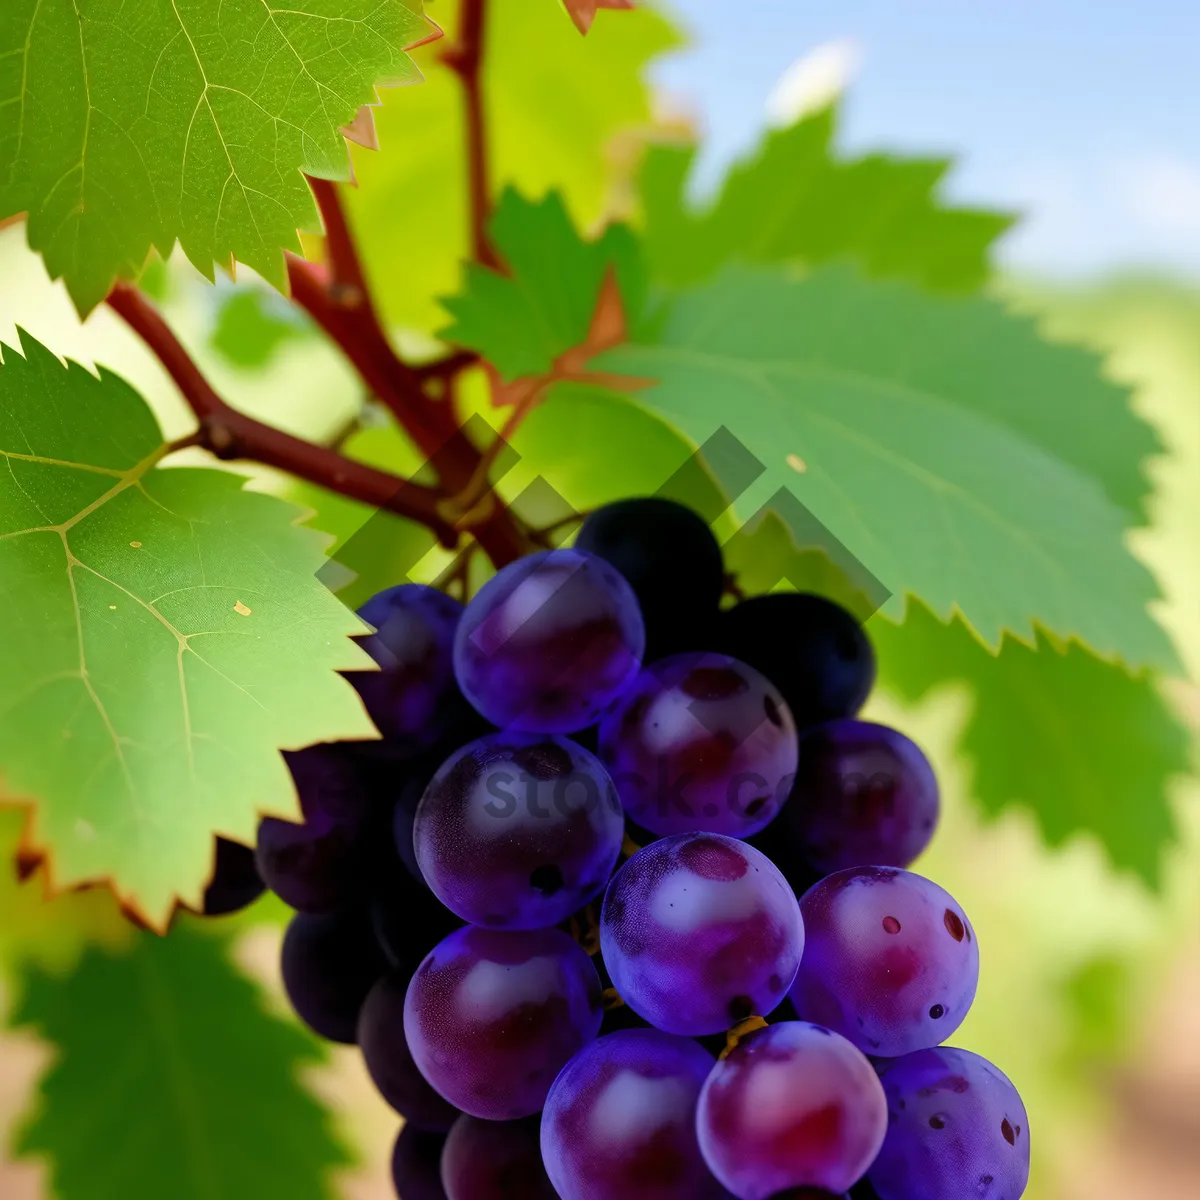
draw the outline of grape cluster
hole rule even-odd
[[[681,505],[654,497],[614,503],[587,518],[572,548],[536,553],[503,569],[464,607],[431,588],[406,584],[375,596],[361,612],[376,631],[363,642],[381,670],[353,678],[382,741],[316,746],[288,755],[304,822],[262,821],[255,858],[260,879],[297,911],[284,938],[282,977],[296,1013],[322,1037],[358,1045],[380,1094],[404,1119],[392,1166],[402,1200],[687,1200],[870,1197],[880,1200],[1017,1200],[1029,1176],[1029,1122],[1013,1084],[984,1058],[941,1045],[961,1024],[974,998],[980,964],[975,929],[953,897],[909,867],[932,838],[938,815],[938,784],[922,751],[898,731],[857,718],[875,678],[872,645],[849,612],[815,595],[777,592],[721,607],[726,582],[720,549],[704,521]],[[215,914],[248,902],[261,886],[243,849],[226,842],[205,905]]]

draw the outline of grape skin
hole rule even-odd
[[[784,1022],[751,1034],[714,1068],[701,1092],[696,1122],[701,1150],[712,1172],[740,1200],[765,1200],[795,1188],[815,1188],[842,1193],[866,1172],[884,1139],[887,1115],[883,1090],[868,1060],[838,1034],[805,1022]]]
[[[440,1179],[440,1164],[446,1138],[444,1133],[423,1130],[407,1124],[402,1127],[394,1146],[392,1158],[392,1177],[397,1196],[404,1200],[448,1200]]]
[[[228,915],[249,906],[263,894],[265,886],[257,869],[254,849],[240,843],[218,836],[216,840],[213,875],[204,893],[202,914],[211,917]]]
[[[404,1036],[403,1019],[404,1001],[410,976],[390,971],[375,983],[362,1006],[357,1025],[357,1040],[372,1081],[385,1101],[410,1124],[423,1129],[447,1132],[461,1113],[435,1091],[420,1073]]]
[[[475,708],[496,726],[522,732],[569,733],[596,722],[606,707],[622,692],[640,667],[645,641],[644,624],[631,588],[620,574],[600,558],[575,550],[544,551],[521,559],[498,572],[471,601],[459,625],[454,642],[454,667],[460,687]]]
[[[721,549],[706,521],[688,507],[660,496],[630,498],[606,505],[587,516],[574,542],[575,548],[600,556],[616,568],[630,584],[643,615],[646,629],[646,662],[680,651],[701,648],[711,636],[724,586],[724,567]]]
[[[802,957],[805,933],[798,903],[783,877],[764,856],[744,843],[717,834],[686,834],[660,840],[639,851],[613,876],[602,907],[601,942],[603,958],[615,986],[626,1004],[663,1031],[696,1036],[721,1032],[748,1015],[770,1013],[786,995]]]
[[[880,1076],[888,1103],[888,1129],[884,1144],[868,1175],[881,1200],[957,1200],[970,1195],[986,1196],[988,1200],[1018,1200],[1027,1185],[1030,1166],[1029,1120],[1019,1095],[1007,1077],[986,1059],[967,1051],[942,1046],[906,1055],[891,1062]]]
[[[491,1120],[516,1119],[540,1111],[553,1080],[572,1055],[596,1037],[602,1018],[601,985],[594,966],[581,948],[560,930],[494,931],[468,926],[446,937],[423,962],[410,982],[404,1008],[404,1034],[420,1071],[439,1093],[466,1113]]]
[[[356,909],[327,915],[297,913],[290,922],[283,940],[281,964],[283,982],[292,1007],[306,1024],[325,1039],[347,1044],[354,1044],[360,1011],[366,996],[388,965],[375,939],[367,914]]]
[[[868,1055],[889,1058],[936,1045],[952,1034],[965,1018],[975,995],[979,971],[978,947],[973,929],[954,899],[938,885],[912,872],[886,867],[861,867],[834,873],[813,886],[800,901],[808,942],[791,994],[799,1018],[820,1023],[840,1033]]]
[[[568,1200],[719,1200],[727,1194],[705,1166],[697,1141],[695,1118],[699,1093],[715,1059],[692,1040],[651,1029],[633,1029],[605,1036],[578,1053],[558,1076],[548,1096],[542,1120],[542,1156],[558,1194]]]
[[[721,614],[716,647],[761,670],[782,692],[798,728],[856,714],[868,696],[876,675],[875,655],[869,640],[854,616],[839,605],[812,593],[777,593],[748,598]]]
[[[625,827],[614,786],[599,761],[584,749],[558,736],[508,733],[496,733],[463,747],[438,770],[420,802],[414,823],[414,851],[423,876],[440,900],[463,919],[492,928],[542,929],[562,921],[603,892],[619,855]]]
[[[804,858],[822,875],[857,866],[910,866],[932,839],[940,808],[936,777],[925,755],[909,738],[887,726],[845,718],[807,729],[800,739],[795,785],[779,821],[790,829]]]
[[[318,744],[296,752],[283,752],[299,796],[303,824],[269,817],[262,819],[258,831],[256,857],[258,870],[266,885],[293,909],[314,913],[329,912],[359,899],[364,881],[359,858],[360,839],[371,812],[373,798],[360,763],[349,744]]]
[[[644,669],[600,724],[599,754],[613,778],[630,819],[659,836],[701,830],[744,838],[762,829],[772,820],[789,794],[797,763],[797,739],[791,715],[778,690],[756,669],[722,654],[690,653],[669,657]]]
[[[468,708],[457,686],[453,669],[453,641],[464,608],[457,600],[430,586],[404,583],[376,594],[359,609],[357,614],[377,631],[358,640],[381,670],[345,672],[347,678],[357,690],[371,718],[384,737],[390,756],[402,757],[429,749],[462,718]]]
[[[539,1140],[539,1117],[535,1116],[507,1122],[489,1121],[465,1115],[455,1123],[446,1141],[441,1160],[441,1177],[447,1200],[559,1200],[542,1164]]]

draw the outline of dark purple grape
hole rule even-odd
[[[556,736],[505,732],[490,735],[458,750],[436,773],[418,808],[414,830],[415,853],[426,882],[446,906],[466,920],[489,927],[511,929],[543,928],[561,922],[603,891],[620,853],[625,821],[612,782],[596,758],[571,741]]]
[[[400,1131],[394,1148],[392,1160],[392,1177],[397,1196],[402,1200],[448,1200],[441,1182],[440,1165],[446,1137],[445,1133],[421,1130],[415,1126],[406,1124]]]
[[[257,870],[254,850],[240,843],[218,836],[216,840],[214,871],[211,881],[205,891],[202,911],[204,916],[222,916],[238,911],[250,905],[264,893],[265,886]]]
[[[405,879],[378,883],[372,896],[369,910],[374,934],[388,963],[393,969],[410,975],[435,945],[464,924],[461,920],[442,905],[427,887]]]
[[[727,1195],[703,1162],[696,1136],[696,1107],[701,1088],[714,1065],[714,1058],[690,1039],[645,1028],[612,1034],[582,1049],[560,1073],[549,1093],[542,1119],[542,1153],[546,1168],[560,1195],[578,1200],[720,1200]]]
[[[873,649],[861,626],[849,612],[837,604],[811,593],[777,593],[753,597],[720,614],[717,648],[761,670],[783,694],[798,728],[856,714],[872,689],[876,669]]]
[[[972,927],[953,898],[939,886],[912,872],[886,867],[860,867],[832,874],[807,891],[801,902],[808,942],[791,995],[799,1016],[838,1031],[866,1053],[882,1057],[894,1057],[938,1044],[958,1029],[973,1001],[979,974],[978,948]]]
[[[369,991],[388,966],[375,939],[367,913],[353,909],[325,915],[297,913],[290,922],[284,938],[282,950],[282,975],[285,989],[294,1010],[307,1025],[323,1038],[347,1044],[355,1043],[359,1013]]]
[[[939,811],[938,782],[926,757],[912,741],[897,731],[882,725],[845,718],[816,726],[802,733],[795,786],[779,820],[792,831],[805,858],[823,875],[856,866],[909,866],[927,846],[933,834]]]
[[[941,1047],[908,1054],[893,1061],[880,1076],[888,1104],[888,1131],[881,1150],[868,1175],[881,1200],[905,1200],[918,1195],[924,1200],[958,1200],[971,1196],[985,1196],[989,1200],[1017,1200],[1024,1192],[1031,1167],[1028,1119],[1024,1105],[1009,1079],[988,1061],[971,1052]]]
[[[259,824],[256,864],[263,881],[286,903],[297,910],[315,913],[328,912],[356,901],[361,895],[364,876],[359,856],[360,839],[372,807],[372,796],[360,763],[349,744],[323,744],[284,754],[295,783],[304,820],[302,824],[268,817]]]
[[[499,727],[528,732],[567,733],[594,723],[637,673],[644,647],[644,627],[635,597],[622,576],[601,558],[567,549],[536,553],[509,565],[492,578],[470,602],[456,634],[454,650],[455,671],[462,691],[482,715]]]
[[[797,900],[785,881],[768,860],[746,844],[717,834],[687,834],[658,840],[637,853],[617,873],[607,891],[602,909],[601,940],[604,962],[623,1001],[662,1031],[695,1036],[717,1033],[749,1016],[771,1012],[787,994],[802,957],[805,933]]]
[[[510,1121],[491,1121],[465,1115],[458,1119],[447,1138],[441,1161],[442,1182],[448,1200],[559,1200],[542,1164],[539,1136],[540,1119],[537,1115]]]
[[[403,1021],[404,1003],[410,976],[389,972],[375,983],[362,1006],[358,1019],[357,1038],[368,1071],[381,1096],[410,1124],[424,1129],[448,1131],[460,1114],[458,1110],[435,1091],[419,1072],[405,1038]]]
[[[797,739],[790,713],[778,690],[757,670],[724,655],[689,652],[647,666],[601,722],[598,754],[613,778],[625,810],[636,823],[661,836],[703,830],[744,838],[770,823],[790,792],[797,761]]]
[[[883,1090],[868,1060],[847,1041],[826,1029],[804,1022],[787,1022],[763,1029],[742,1040],[712,1071],[701,1092],[696,1123],[700,1146],[710,1170],[740,1200],[766,1200],[790,1189],[813,1188],[842,1193],[866,1172],[882,1143],[888,1118]]]
[[[602,1017],[600,981],[589,958],[577,944],[559,930],[495,931],[469,926],[446,937],[423,962],[410,983],[404,1010],[405,1035],[419,1069],[436,1090],[464,1112],[490,1120],[514,1119],[538,1112],[557,1073],[582,1046],[595,1039]]]
[[[617,569],[629,583],[641,608],[646,628],[646,661],[650,661],[679,651],[705,648],[704,639],[716,621],[725,575],[721,550],[707,523],[697,513],[683,505],[661,497],[638,497],[611,503],[591,513],[580,528],[574,547],[601,557]]]
[[[398,855],[405,868],[413,878],[424,886],[428,886],[417,860],[414,842],[414,829],[417,810],[433,773],[426,777],[405,780],[396,795],[393,805],[392,835]]]
[[[359,616],[377,631],[358,640],[381,669],[375,672],[359,671],[346,673],[387,744],[388,753],[399,757],[428,750],[461,720],[467,708],[453,674],[453,641],[464,606],[436,588],[415,584],[401,584],[374,595],[359,611]]]

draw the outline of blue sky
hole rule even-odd
[[[844,107],[843,142],[847,147],[952,152],[960,159],[949,186],[953,196],[1023,210],[1028,218],[1003,247],[1002,257],[1011,266],[1064,275],[1090,275],[1127,267],[1153,266],[1200,279],[1200,5],[1193,0],[817,0],[672,0],[671,6],[696,38],[692,48],[662,63],[655,78],[674,94],[687,95],[710,133],[709,171],[750,143],[761,125],[767,98],[788,66],[819,46],[840,42],[852,47],[859,64]]]

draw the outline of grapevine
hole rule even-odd
[[[1019,1087],[960,1030],[989,980],[989,934],[923,866],[947,804],[934,753],[875,714],[877,700],[967,679],[980,701],[963,741],[993,767],[987,806],[1030,805],[1048,843],[1097,832],[1112,863],[1155,887],[1170,828],[1164,780],[1186,768],[1186,740],[1158,680],[1184,673],[1172,635],[1153,615],[1160,584],[1127,544],[1153,499],[1144,462],[1163,448],[1093,352],[1059,342],[988,292],[991,247],[1012,218],[943,201],[943,162],[841,154],[831,105],[771,132],[702,205],[688,198],[695,146],[652,116],[641,68],[674,37],[663,16],[630,0],[300,0],[284,13],[252,0],[137,5],[17,3],[1,20],[0,125],[0,215],[67,291],[82,322],[119,318],[187,406],[183,432],[105,363],[86,369],[23,329],[0,355],[0,802],[13,809],[14,945],[45,921],[48,948],[12,951],[13,1023],[62,1045],[18,1149],[48,1158],[59,1200],[105,1194],[258,1197],[270,1186],[322,1200],[345,1150],[295,1066],[349,1045],[399,1126],[390,1162],[399,1200],[962,1200],[1019,1200],[1039,1169]],[[177,299],[185,256],[208,279],[241,263],[262,279],[231,285],[233,322],[287,307],[292,343],[339,359],[365,401],[338,431],[318,436],[248,404],[217,338],[202,345]],[[1084,769],[1047,782],[996,745],[996,724],[1072,730],[1086,692],[1103,712],[1114,766],[1147,795],[1086,811],[1097,787]],[[144,1123],[158,1149],[143,1160],[120,1131],[95,1165],[81,1135],[96,1074],[125,1096],[175,1091]],[[233,936],[274,919],[284,930],[271,964],[291,1011],[272,1013],[243,976]],[[275,1101],[250,1113],[232,1085],[243,1063]],[[290,1146],[276,1178],[261,1146]],[[523,36],[556,48],[535,68]],[[422,211],[421,169],[443,189]],[[542,69],[555,103],[524,88]]]

